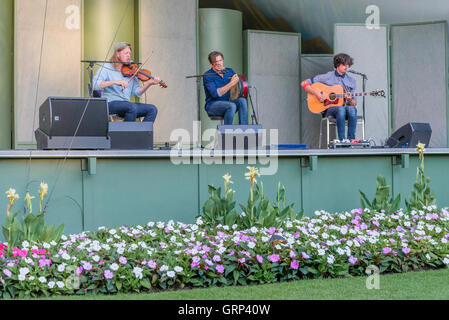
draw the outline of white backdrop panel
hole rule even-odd
[[[335,31],[334,53],[346,53],[354,58],[354,64],[351,68],[367,75],[366,91],[371,91],[375,89],[382,89],[386,91],[387,98],[375,98],[369,96],[365,98],[365,139],[373,138],[377,145],[383,145],[385,141],[390,135],[389,129],[390,125],[389,93],[388,87],[389,81],[389,76],[388,63],[389,59],[388,50],[388,26],[380,26],[379,29],[369,29],[364,25],[351,25],[335,24]],[[357,92],[362,92],[362,76],[351,74],[357,80]],[[363,101],[362,97],[358,97],[358,114],[363,115]],[[360,137],[361,133],[357,127],[357,136]]]
[[[423,122],[430,123],[432,130],[430,147],[447,147],[447,90],[446,67],[447,23],[430,23],[428,24],[391,26],[392,46],[392,85],[394,93],[393,97],[394,125],[395,130],[409,122]]]
[[[81,49],[81,20],[72,20],[73,10],[79,9],[81,13],[81,0],[48,0],[47,15],[44,20],[46,0],[15,0],[15,25],[14,44],[15,48],[14,65],[15,72],[14,83],[15,90],[14,97],[15,119],[15,148],[30,148],[35,141],[33,132],[39,125],[39,107],[48,96],[79,97],[81,92],[81,74],[80,61],[82,56]],[[72,10],[68,15],[65,10],[71,5]],[[42,49],[42,62],[40,63],[41,51]]]
[[[257,100],[255,90],[251,90],[254,104],[258,106],[259,122],[266,129],[279,129],[279,144],[295,144],[300,142],[300,126],[299,75],[300,35],[295,33],[278,33],[254,31],[249,30],[245,47],[247,55],[246,60],[248,64],[245,68],[250,84],[257,88]]]
[[[153,76],[157,76],[165,81],[169,88],[154,87],[150,88],[147,94],[147,103],[155,104],[158,109],[158,115],[154,127],[154,142],[168,142],[171,132],[175,129],[181,128],[189,131],[192,138],[193,122],[199,120],[197,98],[196,81],[184,77],[197,74],[197,0],[140,0],[139,4],[140,36],[140,56],[142,61],[150,56],[150,60],[145,67],[151,71]],[[141,97],[141,102],[145,102],[145,97]]]

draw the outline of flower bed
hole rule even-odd
[[[144,226],[109,229],[102,227],[96,232],[86,232],[76,235],[63,236],[60,242],[33,244],[24,241],[20,248],[15,248],[9,254],[5,245],[0,245],[0,262],[2,269],[0,276],[1,298],[45,295],[132,292],[146,292],[174,288],[256,284],[309,278],[363,275],[368,265],[375,265],[383,272],[402,272],[410,270],[446,267],[449,263],[449,213],[447,209],[439,210],[433,205],[418,212],[407,213],[400,211],[390,215],[356,209],[349,212],[331,214],[323,211],[315,212],[314,217],[304,217],[299,220],[285,222],[281,228],[252,228],[248,230],[218,226],[214,229],[205,229],[201,219],[194,224],[151,222]]]

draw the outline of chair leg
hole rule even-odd
[[[320,129],[319,144],[319,149],[321,149],[322,134],[322,120],[320,120]]]
[[[329,120],[327,117],[326,121],[327,129],[327,144],[326,148],[329,149],[330,140],[329,129]]]
[[[365,141],[365,126],[364,119],[362,119],[362,140]]]

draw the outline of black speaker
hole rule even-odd
[[[255,150],[261,147],[262,141],[262,125],[219,125],[217,128],[217,135],[216,148],[223,150]]]
[[[144,149],[146,150],[153,149],[153,122],[132,122],[119,121],[115,122],[109,122],[109,137],[111,141],[111,149]]]
[[[81,120],[76,136],[102,136],[107,137],[108,133],[108,111],[107,100],[104,98],[82,98],[48,97],[40,107],[39,112],[39,129],[50,137],[55,136],[74,136],[78,125]]]
[[[70,97],[48,97],[40,107],[39,112],[39,128],[35,131],[35,135],[38,149],[110,149],[110,142],[108,136],[108,107],[106,98],[101,99]]]
[[[415,148],[418,143],[422,143],[428,146],[430,141],[432,131],[429,123],[408,123],[394,132],[386,142],[385,146],[391,148]]]

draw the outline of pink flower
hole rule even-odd
[[[112,279],[113,277],[113,273],[109,270],[105,270],[104,274],[104,278],[107,279]]]
[[[218,255],[214,255],[213,260],[215,262],[220,262],[221,261],[221,257]]]
[[[304,260],[305,258],[306,260],[310,258],[310,257],[307,253],[303,252],[301,253]]]
[[[219,263],[216,267],[217,272],[221,273],[222,275],[224,272],[224,266],[220,264]]]
[[[203,251],[207,253],[211,250],[210,249],[208,246],[204,245],[203,244],[202,249]]]
[[[149,260],[147,264],[149,268],[155,269],[157,266],[157,265],[155,261],[156,260]]]
[[[238,261],[241,265],[242,264],[247,260],[244,258],[239,258]]]
[[[263,257],[259,255],[257,255],[256,258],[259,263],[262,263],[263,261]]]
[[[40,259],[39,262],[39,267],[43,268],[43,267],[47,266],[51,266],[50,265],[52,261],[51,259]]]
[[[79,268],[78,266],[76,273],[77,271],[78,276],[79,275],[83,272],[83,267],[81,266]]]
[[[271,226],[268,230],[269,234],[272,235],[276,232],[276,228],[272,227]]]
[[[293,260],[290,265],[291,268],[297,270],[299,266],[298,261],[294,260]]]
[[[296,253],[295,255],[294,251],[290,251],[289,256],[291,257],[289,258],[293,258],[292,259],[296,257]]]
[[[391,252],[392,250],[392,249],[388,247],[384,247],[386,248],[383,248],[382,252],[383,254],[387,254]]]
[[[12,275],[11,271],[7,269],[4,269],[3,272],[7,277],[11,277]]]
[[[356,264],[358,260],[356,257],[350,256],[348,260],[351,264]]]
[[[127,263],[127,259],[123,256],[122,255],[119,259],[119,263],[120,263],[124,265]]]
[[[402,248],[403,253],[406,254],[410,253],[410,249],[407,247],[403,247],[405,248]]]
[[[276,254],[273,254],[269,256],[269,261],[273,262],[274,263],[278,262],[279,260],[280,262],[280,256]]]

